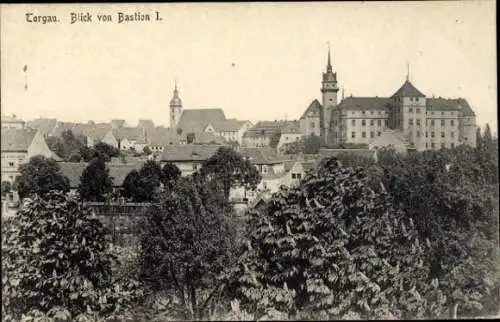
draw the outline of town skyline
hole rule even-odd
[[[168,105],[176,80],[184,109],[205,108],[222,108],[227,117],[250,121],[299,118],[312,99],[320,99],[321,73],[325,71],[328,43],[332,52],[332,66],[346,95],[390,97],[405,80],[409,62],[411,82],[428,97],[467,98],[477,115],[477,124],[483,128],[486,122],[497,131],[496,100],[495,18],[493,1],[472,2],[394,3],[337,3],[301,5],[297,3],[207,4],[134,5],[135,11],[159,10],[170,23],[109,25],[68,23],[36,25],[26,24],[24,15],[27,5],[2,6],[2,115],[15,114],[26,120],[42,117],[85,123],[89,120],[97,122],[123,118],[132,127],[140,119],[152,119],[156,125],[168,125]],[[28,6],[42,12],[56,12],[64,19],[71,10],[108,11],[124,10],[127,5],[104,5]]]

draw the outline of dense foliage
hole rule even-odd
[[[112,275],[112,266],[114,258],[109,249],[109,240],[106,231],[98,220],[91,217],[89,209],[82,207],[79,200],[56,191],[48,193],[44,198],[35,195],[33,199],[26,199],[22,209],[8,222],[2,223],[2,320],[19,320],[21,315],[28,312],[53,315],[61,320],[72,320],[80,314],[96,312],[102,315],[117,312],[141,293],[134,289],[137,285],[134,281],[121,282],[114,279]]]
[[[12,187],[11,183],[8,181],[2,181],[1,184],[1,196],[4,197],[11,191]]]
[[[55,136],[50,136],[46,138],[47,146],[64,160],[68,162],[79,162],[82,160],[89,163],[94,157],[100,157],[108,161],[109,161],[111,157],[115,157],[120,155],[120,151],[116,148],[103,142],[96,144],[95,147],[87,147],[87,138],[83,135],[79,135],[75,136],[71,130],[64,130],[61,137]]]
[[[216,180],[222,183],[224,194],[226,201],[229,197],[230,189],[236,186],[242,186],[247,190],[255,190],[261,180],[261,176],[257,169],[250,161],[245,159],[237,152],[233,149],[228,147],[222,147],[217,150],[217,152],[203,163],[200,172],[201,175],[208,180]]]
[[[238,277],[233,287],[237,287],[239,297],[250,309],[263,314],[271,307],[295,317],[299,312],[303,318],[337,318],[348,317],[350,313],[363,318],[412,317],[422,317],[425,313],[422,296],[432,281],[427,279],[427,268],[423,263],[425,243],[419,240],[412,222],[407,220],[402,213],[391,207],[388,196],[382,192],[376,192],[369,188],[363,169],[342,168],[336,159],[329,159],[318,171],[307,176],[300,187],[282,190],[273,196],[265,210],[251,212],[248,246],[240,259],[239,267],[234,275]]]
[[[155,193],[162,189],[167,189],[173,186],[178,179],[180,178],[181,172],[178,167],[171,163],[166,163],[162,168],[159,163],[148,159],[144,164],[139,171],[133,170],[126,176],[123,185],[123,193],[124,197],[128,198],[135,202],[149,202],[153,201],[155,197]]]
[[[105,201],[105,195],[110,193],[112,190],[112,180],[109,174],[109,170],[106,165],[102,158],[94,158],[88,165],[84,170],[80,178],[80,183],[78,190],[82,199],[86,201]]]
[[[234,241],[225,216],[230,210],[220,190],[213,186],[214,183],[207,183],[202,181],[200,176],[181,178],[174,186],[171,193],[165,193],[160,196],[159,205],[151,207],[150,211],[141,223],[143,230],[141,237],[142,277],[157,289],[171,289],[181,301],[185,309],[186,319],[202,318],[210,305],[213,297],[221,287],[220,282],[216,279],[225,266],[231,262]]]
[[[60,172],[60,167],[55,160],[41,156],[33,156],[28,163],[19,165],[19,171],[20,175],[15,179],[14,185],[14,189],[18,191],[19,197],[22,199],[32,194],[37,194],[44,195],[53,190],[68,192],[70,187],[69,183],[69,179]]]

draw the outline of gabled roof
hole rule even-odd
[[[406,80],[404,84],[397,90],[395,94],[392,95],[392,97],[425,97],[425,95],[421,92],[408,80]]]
[[[317,99],[314,99],[308,107],[303,114],[300,119],[302,119],[306,117],[309,113],[312,113],[317,114],[318,118],[320,115],[322,106]]]
[[[214,128],[217,132],[235,132],[240,130],[248,121],[242,121],[234,119],[227,119],[229,120],[217,121],[219,122],[210,123]]]
[[[267,165],[283,163],[283,160],[280,160],[275,150],[276,149],[266,148],[242,147],[238,151],[242,156],[248,158],[252,164],[261,165]]]
[[[268,137],[272,137],[276,132],[281,133],[281,131],[295,121],[285,121],[281,120],[279,121],[260,121],[258,122],[245,132],[244,137],[260,137],[264,136]]]
[[[112,179],[113,186],[118,187],[122,186],[124,180],[127,175],[133,170],[139,170],[142,166],[144,162],[136,162],[128,164],[120,164],[106,163],[106,165],[109,169],[109,174]],[[62,174],[68,177],[70,181],[70,188],[77,188],[80,183],[80,178],[83,172],[88,165],[88,163],[81,162],[77,163],[63,162],[59,163],[61,170]]]
[[[162,161],[175,162],[204,161],[208,159],[217,152],[221,145],[190,145],[165,146],[160,159]]]
[[[346,97],[336,108],[340,109],[353,110],[383,110],[388,108],[392,102],[393,102],[391,98],[377,97]]]
[[[179,143],[179,136],[174,132],[167,128],[156,128],[154,129],[150,129],[146,131],[147,143],[150,146],[163,146],[170,145],[171,143],[175,145]]]
[[[34,137],[36,133],[36,130],[30,129],[22,129],[6,128],[2,128],[1,133],[1,152],[27,151],[32,142]]]
[[[223,110],[219,108],[205,108],[201,109],[184,109],[180,118],[179,123],[201,122],[210,123],[220,122],[226,120]]]
[[[440,98],[426,98],[426,107],[428,110],[447,111],[453,110],[458,111],[465,116],[475,116],[475,112],[472,109],[466,99],[461,98],[455,99],[447,99],[439,97]]]
[[[106,134],[111,130],[111,125],[106,123],[93,124],[73,123],[58,122],[50,135],[55,136],[62,136],[62,133],[66,130],[71,130],[74,135],[85,135],[91,137],[92,139],[99,140],[103,139]]]
[[[135,127],[125,127],[121,128],[113,129],[112,132],[115,137],[117,140],[121,140],[125,139],[130,140],[137,141],[141,143],[145,143],[146,136],[145,134],[145,130],[141,128]]]
[[[301,134],[300,129],[300,125],[299,121],[290,121],[292,122],[285,126],[285,128],[280,132],[283,134]]]

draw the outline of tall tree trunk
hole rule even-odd
[[[456,304],[453,304],[453,306],[451,306],[449,310],[449,314],[451,319],[457,319],[457,315],[458,303],[454,303]]]

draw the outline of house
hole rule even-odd
[[[157,127],[153,129],[147,129],[146,131],[147,145],[151,150],[154,154],[161,154],[163,151],[165,146],[170,145],[180,145],[181,138],[178,134],[173,132],[170,128]]]
[[[30,158],[37,155],[41,155],[46,157],[55,159],[57,161],[61,161],[61,158],[49,149],[44,137],[40,131],[34,130],[29,128],[27,129],[10,128],[6,129],[2,129],[1,136],[1,180],[13,183],[15,179],[19,174],[18,169],[20,165],[28,162]]]
[[[245,147],[241,147],[236,149],[245,159],[249,160],[252,164],[256,166],[257,170],[263,175],[271,173],[276,174],[282,173],[285,171],[284,166],[284,162],[278,156],[275,150],[270,148],[259,148]]]
[[[85,136],[87,143],[87,147],[92,147],[103,140],[106,136],[106,140],[110,142],[117,147],[117,142],[115,138],[109,133],[112,128],[110,124],[104,123],[100,123],[96,124],[92,123],[87,124],[81,123],[77,123],[57,122],[57,124],[49,135],[50,136],[62,137],[62,133],[67,130],[72,130],[73,135],[77,136],[81,135]]]
[[[285,127],[281,132],[281,135],[277,146],[277,150],[280,151],[283,146],[290,143],[297,142],[305,135],[301,132],[300,123],[299,121],[293,121]]]
[[[305,135],[309,135],[313,134],[317,136],[321,136],[321,120],[322,106],[319,101],[316,99],[311,102],[311,103],[306,109],[300,119],[300,132],[304,133]]]
[[[142,166],[144,162],[130,162],[125,164],[121,163],[107,163],[106,165],[109,170],[109,174],[112,179],[112,185],[114,190],[121,188],[126,177],[133,169],[139,171]],[[80,183],[80,178],[84,171],[89,164],[84,162],[76,163],[62,162],[59,163],[62,174],[69,178],[70,184],[70,190],[74,191],[77,190]]]
[[[208,125],[205,131],[210,131],[210,133],[213,128],[213,133],[224,138],[228,142],[238,142],[239,146],[243,144],[243,135],[253,124],[249,121],[242,121],[234,119],[228,119],[226,120],[212,123]]]
[[[190,144],[188,145],[166,145],[160,157],[160,164],[162,165],[168,162],[175,164],[181,171],[183,176],[191,175],[200,168],[203,162],[213,156],[222,145],[198,145]]]
[[[286,186],[291,187],[296,185],[300,183],[300,180],[304,179],[305,175],[316,167],[316,160],[306,160],[302,157],[299,158],[285,161],[285,168],[286,176],[282,180],[282,184]]]
[[[279,121],[259,121],[249,129],[246,132],[243,136],[243,146],[250,147],[269,147],[276,148],[279,142],[282,131],[288,126],[297,121]]]
[[[53,132],[55,127],[57,123],[57,119],[42,118],[38,118],[33,120],[26,123],[26,127],[32,128],[33,129],[38,130],[43,134],[41,135],[47,136]]]
[[[22,120],[16,117],[18,116],[15,115],[11,115],[13,116],[2,116],[1,121],[1,127],[2,129],[6,128],[19,129],[24,129],[25,127],[25,121]]]
[[[122,127],[120,128],[112,129],[111,131],[118,144],[120,150],[128,150],[132,148],[138,152],[142,152],[144,148],[147,144],[146,138],[147,134],[146,135],[147,130],[142,128],[134,127]]]

